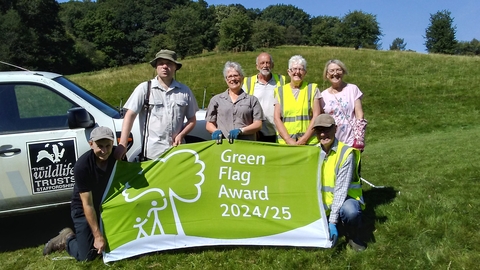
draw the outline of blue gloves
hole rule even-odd
[[[241,129],[234,129],[230,131],[229,134],[229,138],[236,139],[237,139],[240,134],[242,133]]]
[[[332,246],[335,246],[338,238],[338,232],[336,226],[336,224],[330,223],[328,224],[329,228],[330,235],[330,239],[332,242]]]
[[[221,130],[218,129],[216,130],[211,134],[212,138],[212,140],[216,140],[218,145],[220,142],[221,144],[223,134],[222,134]]]
[[[240,134],[242,133],[241,129],[234,129],[229,131],[229,143],[233,143],[234,139],[237,139]]]
[[[232,144],[235,138],[236,140],[241,133],[242,135],[242,130],[240,129],[232,129],[234,130],[230,130],[228,136],[230,144],[231,142]],[[216,140],[217,144],[221,144],[223,135],[220,129],[217,129],[211,134],[212,140]]]

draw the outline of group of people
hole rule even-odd
[[[329,60],[325,65],[323,76],[332,85],[321,93],[316,83],[309,83],[304,80],[307,72],[307,62],[301,55],[295,55],[289,59],[287,72],[291,82],[286,83],[285,76],[271,72],[274,66],[272,55],[262,52],[256,59],[257,74],[250,77],[245,77],[241,66],[234,62],[226,62],[224,70],[224,77],[228,87],[226,91],[212,98],[206,113],[207,129],[212,135],[212,139],[219,141],[224,137],[230,140],[237,139],[252,140],[293,145],[316,145],[321,147],[322,177],[322,196],[328,217],[331,240],[335,243],[338,238],[338,226],[342,227],[347,242],[355,251],[362,251],[367,247],[359,237],[362,210],[365,206],[359,173],[360,161],[360,153],[365,148],[364,140],[366,124],[361,101],[363,94],[357,86],[343,81],[343,76],[348,74],[346,66],[339,60]]]
[[[360,163],[360,151],[363,151],[366,121],[363,116],[361,99],[363,94],[356,85],[344,82],[342,77],[348,73],[345,66],[340,60],[330,60],[326,63],[323,75],[332,85],[321,93],[317,84],[306,82],[307,62],[301,55],[295,55],[289,59],[287,72],[291,82],[286,83],[286,77],[272,72],[274,65],[272,55],[262,52],[256,59],[257,74],[246,78],[240,64],[229,61],[224,64],[223,75],[228,88],[211,99],[206,112],[206,128],[219,143],[224,137],[232,142],[237,139],[294,145],[315,145],[321,148],[322,176],[322,195],[328,219],[331,240],[335,243],[339,237],[337,226],[344,228],[347,242],[355,251],[365,250],[366,246],[358,237],[364,205],[358,168]],[[99,227],[101,198],[116,160],[121,160],[125,156],[128,137],[137,116],[142,127],[142,160],[155,159],[169,148],[184,143],[184,138],[195,126],[198,106],[192,91],[185,85],[175,80],[175,72],[182,67],[175,52],[161,49],[150,63],[157,73],[156,77],[137,86],[124,106],[126,110],[118,146],[114,146],[114,134],[108,127],[97,127],[91,132],[89,142],[91,150],[80,157],[74,167],[75,184],[71,205],[71,214],[75,229],[65,228],[45,245],[43,255],[66,249],[68,253],[79,261],[92,260],[105,250],[106,244]]]

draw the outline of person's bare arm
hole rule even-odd
[[[260,130],[262,126],[262,121],[260,120],[254,120],[253,123],[247,126],[242,128],[242,133],[243,135],[247,135],[254,134]]]
[[[194,116],[189,119],[188,119],[186,124],[180,133],[174,138],[173,142],[173,146],[176,146],[182,143],[183,138],[190,132],[192,131],[196,124],[196,116]]]
[[[355,99],[354,106],[355,118],[358,119],[364,119],[364,114],[363,110],[362,103],[361,99],[357,99],[356,101]]]
[[[114,155],[115,159],[120,160],[124,157],[127,148],[129,135],[132,129],[133,124],[135,119],[137,115],[134,111],[128,109],[123,119],[122,128],[120,141],[114,153]]]
[[[106,244],[105,240],[102,233],[101,233],[95,209],[93,203],[92,192],[81,192],[80,195],[85,216],[88,223],[92,232],[94,239],[94,247],[98,250],[98,254],[100,254],[104,251]]]
[[[214,131],[218,129],[216,124],[215,122],[211,122],[207,121],[206,124],[206,129],[209,133],[213,133]]]

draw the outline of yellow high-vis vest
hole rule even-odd
[[[360,177],[358,174],[358,168],[360,161],[360,151],[343,143],[338,140],[338,146],[336,151],[331,150],[325,158],[326,159],[321,166],[321,182],[322,186],[321,189],[323,202],[326,213],[326,215],[329,215],[331,210],[331,206],[333,202],[336,177],[339,170],[345,162],[349,154],[353,152],[355,166],[353,178],[347,193],[348,196],[359,201],[363,210],[365,208]]]
[[[247,90],[247,94],[252,95],[254,94],[254,87],[257,80],[257,75],[255,75],[253,76],[244,78],[244,80],[243,84],[246,85]],[[272,72],[272,77],[273,77],[276,83],[277,87],[278,87],[285,84],[285,76],[278,74],[273,74]]]
[[[282,113],[283,117],[282,120],[290,137],[296,140],[303,136],[308,128],[313,115],[314,92],[317,87],[316,83],[309,84],[306,82],[302,82],[297,100],[292,93],[291,85],[288,84],[275,88],[275,97],[277,97],[282,108]],[[319,142],[315,134],[307,141],[307,145],[315,145]],[[277,129],[277,139],[279,144],[286,144],[285,140],[280,136]]]

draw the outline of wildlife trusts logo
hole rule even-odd
[[[29,159],[31,171],[31,176],[32,190],[34,194],[61,190],[73,188],[75,182],[74,179],[73,168],[77,158],[76,152],[76,145],[75,138],[55,141],[28,143]]]
[[[63,142],[59,142],[51,145],[52,153],[49,153],[48,150],[40,150],[37,155],[37,159],[36,161],[37,163],[43,159],[47,159],[51,161],[52,163],[56,163],[60,162],[62,157],[63,157],[65,150],[65,148],[63,148]],[[50,147],[50,143],[44,144],[47,149]]]

